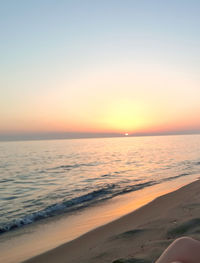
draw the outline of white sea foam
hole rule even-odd
[[[175,180],[182,177],[188,177],[200,173],[200,160],[199,153],[200,143],[199,136],[181,136],[153,137],[117,139],[117,138],[112,139],[74,140],[26,142],[17,142],[1,143],[0,162],[0,233],[14,229],[48,217],[78,209],[86,208],[92,204],[130,192],[135,191],[171,180]]]

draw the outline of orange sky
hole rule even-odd
[[[3,37],[9,44],[1,46],[3,55],[0,64],[2,75],[0,86],[2,90],[0,100],[0,134],[11,133],[58,132],[81,132],[144,133],[177,131],[200,130],[200,110],[199,47],[200,39],[195,30],[199,31],[200,21],[199,16],[189,3],[184,7],[169,1],[166,6],[156,5],[154,0],[147,8],[138,2],[134,6],[131,0],[125,7],[122,3],[111,10],[112,5],[102,2],[97,7],[91,3],[89,6],[80,4],[78,10],[76,4],[63,3],[58,6],[53,4],[49,6],[50,10],[41,16],[37,9],[32,9],[33,2],[22,6],[17,6],[1,18],[7,26]],[[188,16],[188,9],[192,19],[181,19]],[[41,2],[41,7],[46,7]],[[79,20],[74,19],[79,16]]]

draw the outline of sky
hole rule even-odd
[[[47,0],[9,0],[0,2],[0,138],[32,135],[33,137],[48,134],[125,134],[163,134],[200,132],[200,15],[200,0],[170,0],[166,1],[154,0]]]

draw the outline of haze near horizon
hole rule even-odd
[[[144,134],[157,134],[196,133],[200,132],[200,85],[200,37],[199,33],[200,21],[199,15],[200,9],[200,1],[172,0],[167,1],[149,0],[133,1],[129,0],[121,1],[117,0],[101,1],[86,0],[82,1],[49,1],[45,0],[39,1],[2,1],[0,20],[2,41],[0,42],[1,54],[0,66],[2,74],[0,82],[1,95],[0,100],[0,139],[11,138],[42,137],[47,138],[53,134],[69,134],[73,137],[79,134],[92,135]]]

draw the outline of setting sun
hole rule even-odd
[[[0,20],[1,27],[0,58],[0,196],[0,257],[2,262],[69,263],[91,262],[95,263],[116,262],[166,262],[171,256],[157,258],[170,242],[176,238],[182,243],[179,229],[185,224],[189,226],[182,234],[200,239],[200,232],[195,223],[200,216],[200,182],[199,178],[200,172],[200,27],[200,1],[196,0],[125,0],[77,0],[49,0],[3,0],[0,6],[1,13]],[[200,262],[200,241],[197,260],[189,260],[189,251],[185,259],[181,249],[176,250],[182,253],[170,261]],[[190,227],[194,219],[194,228]],[[156,198],[163,194],[163,198]]]
[[[74,15],[69,22],[64,15],[55,12],[52,20],[50,13],[45,14],[45,21],[44,28],[37,28],[37,24],[30,25],[33,30],[28,30],[25,23],[15,29],[11,25],[9,37],[6,32],[4,38],[10,37],[10,43],[15,43],[12,38],[16,33],[16,29],[20,31],[23,37],[18,39],[20,54],[16,56],[15,52],[16,48],[7,45],[4,54],[9,54],[11,60],[6,65],[2,64],[3,72],[1,87],[7,87],[1,92],[0,103],[1,107],[0,114],[1,123],[0,132],[0,139],[8,138],[23,138],[30,134],[37,139],[40,133],[45,134],[48,138],[50,133],[82,133],[89,134],[94,133],[125,134],[128,130],[130,134],[147,134],[158,133],[167,134],[173,131],[183,133],[200,131],[200,110],[199,99],[200,95],[198,67],[196,63],[198,50],[188,47],[187,43],[173,36],[178,36],[180,32],[179,28],[171,26],[175,31],[172,36],[168,35],[167,43],[154,18],[148,17],[154,26],[151,39],[141,23],[137,23],[131,12],[130,21],[133,20],[133,24],[129,23],[126,15],[119,26],[115,12],[105,17],[105,22],[109,27],[102,27],[98,15],[102,10],[91,4],[91,8],[97,12],[92,20],[97,28],[94,32],[92,24],[87,22],[88,18],[83,19],[79,27],[74,20]],[[108,33],[115,32],[116,28],[120,38],[115,40],[115,34],[109,40]],[[191,36],[190,31],[187,39],[191,39],[191,43],[195,43],[196,35]],[[50,23],[55,23],[50,34],[48,27]],[[67,3],[63,5],[63,10],[68,10],[69,7]],[[48,43],[48,49],[38,43]],[[43,17],[39,17],[38,23],[43,24]],[[60,15],[63,19],[63,25],[60,24]],[[74,8],[72,13],[81,10]],[[9,21],[14,20],[14,14]],[[144,22],[147,16],[143,16]],[[76,32],[76,38],[72,33]],[[138,29],[132,26],[137,25]]]

